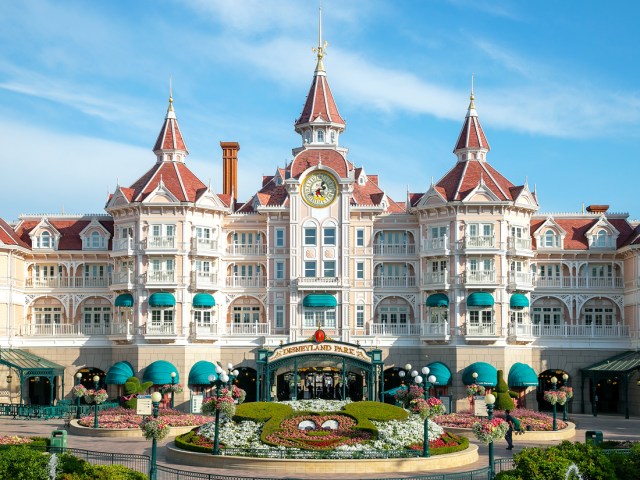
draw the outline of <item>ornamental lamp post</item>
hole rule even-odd
[[[155,434],[152,439],[151,460],[150,470],[149,475],[150,480],[157,480],[157,442]],[[153,409],[153,416],[154,420],[158,418],[159,408],[160,401],[162,400],[162,396],[160,392],[155,392],[151,394],[151,398]]]
[[[568,421],[567,412],[568,397],[565,397],[565,402],[563,406],[563,421]],[[563,381],[563,386],[567,387],[569,376],[566,372],[562,375]],[[566,390],[565,388],[565,392],[566,394]]]
[[[80,396],[76,396],[76,419],[80,420]],[[75,376],[76,382],[76,386],[78,386],[81,384],[82,374],[81,372],[77,372]]]
[[[98,393],[100,378],[97,374],[93,377],[94,387],[94,429],[98,429],[98,404],[96,401],[95,397]]]
[[[229,380],[228,383],[228,387],[230,390],[234,380],[239,376],[239,372],[238,370],[233,368],[234,367],[232,363],[228,363],[227,367]]]
[[[426,366],[421,369],[421,371],[425,378],[421,377],[415,369],[411,374],[414,379],[415,383],[423,387],[425,401],[429,401],[429,391],[432,386],[437,380],[434,375],[429,375],[430,369]],[[424,422],[423,443],[423,450],[422,457],[430,457],[428,434],[429,424],[429,417],[425,416]]]
[[[175,381],[177,374],[177,372],[173,371],[170,376],[171,376],[171,383],[172,387],[171,392],[171,409],[174,409],[175,399],[175,394],[174,389]]]
[[[553,431],[557,431],[557,412],[556,403],[553,403]],[[555,393],[557,390],[557,384],[558,380],[557,377],[553,376],[550,380],[552,384],[552,389]]]
[[[211,385],[216,387],[215,414],[215,428],[214,443],[212,453],[214,455],[220,455],[219,440],[219,429],[220,411],[218,407],[218,403],[220,395],[220,389],[229,382],[229,377],[218,364],[215,369],[216,375],[211,374],[208,378]]]
[[[493,439],[492,437],[488,446],[489,448],[489,478],[493,480],[495,473],[494,446]],[[496,397],[490,393],[485,396],[485,401],[488,415],[488,419],[490,422],[493,418],[494,403],[495,405]]]

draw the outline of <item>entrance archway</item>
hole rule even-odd
[[[238,370],[239,373],[234,382],[235,385],[244,390],[245,390],[246,394],[245,402],[255,402],[257,398],[257,394],[256,390],[257,384],[257,373],[255,369],[248,367],[239,367]]]
[[[57,392],[57,377],[53,377],[53,389],[49,378],[40,376],[33,376],[28,378],[28,389],[29,403],[33,405],[51,405],[53,404],[51,396],[53,392]]]

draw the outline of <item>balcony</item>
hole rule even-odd
[[[509,288],[513,290],[533,290],[533,273],[515,272],[511,271],[508,277]]]
[[[422,324],[422,331],[421,333],[423,340],[447,340],[450,338],[449,323],[447,320],[446,322],[430,323],[426,323]]]
[[[270,335],[270,325],[267,323],[232,323],[225,325],[225,331],[226,335],[251,336]]]
[[[512,255],[533,256],[532,246],[532,242],[531,238],[527,238],[509,237],[507,242],[508,246],[508,254]]]
[[[387,288],[410,287],[416,287],[416,276],[410,276],[404,275],[402,276],[378,276],[374,277],[374,287]]]
[[[227,255],[234,256],[261,256],[266,255],[266,245],[260,244],[234,244],[226,246],[226,251]]]
[[[432,238],[423,241],[421,248],[421,254],[429,256],[440,256],[449,254],[449,239],[446,235],[442,237]]]
[[[467,323],[465,336],[469,339],[482,340],[484,339],[495,340],[496,333],[497,329],[495,323],[487,324]]]
[[[176,236],[149,236],[146,240],[146,250],[164,251],[167,250],[176,250]]]
[[[496,270],[487,270],[483,271],[468,271],[464,273],[461,277],[464,284],[469,285],[484,285],[495,284],[497,283]]]
[[[32,289],[63,289],[86,288],[104,288],[108,287],[110,283],[108,277],[104,276],[100,277],[52,277],[28,278],[26,281],[26,287]]]
[[[148,271],[145,275],[145,282],[147,286],[154,285],[169,285],[176,284],[176,276],[174,271]]]
[[[392,256],[390,257],[402,256],[415,255],[416,249],[414,244],[374,244],[374,255],[385,256]]]
[[[423,275],[422,287],[426,289],[443,289],[448,288],[449,276],[447,270],[439,272],[428,272]]]
[[[163,337],[171,338],[176,336],[176,327],[175,323],[147,323],[144,329],[144,333],[146,337],[154,337],[158,338]]]
[[[577,325],[563,324],[553,324],[549,325],[543,324],[518,324],[520,325],[510,326],[510,333],[514,333],[517,336],[534,337],[532,338],[545,337],[577,337],[600,338],[619,338],[624,337],[629,338],[629,326],[617,324],[615,325],[597,325],[593,324],[589,325],[581,324]]]
[[[401,323],[370,323],[370,335],[381,336],[417,336],[421,334],[421,324]]]
[[[112,243],[112,253],[120,255],[133,255],[135,252],[135,244],[133,238],[122,238],[114,239]]]
[[[585,276],[583,277],[534,277],[533,282],[536,288],[541,289],[590,289],[595,290],[618,289],[624,288],[624,277],[591,277]]]
[[[134,282],[134,272],[127,270],[120,271],[112,273],[112,278],[111,287],[115,289],[132,289]]]
[[[266,278],[259,276],[228,276],[226,279],[226,286],[233,288],[264,288],[266,285]]]
[[[496,248],[496,239],[494,235],[488,236],[465,236],[464,243],[464,248],[469,249],[492,249]]]
[[[195,288],[198,289],[211,289],[215,290],[219,289],[218,280],[217,275],[212,273],[196,271],[197,272],[193,272],[192,280]]]
[[[21,335],[25,336],[44,337],[78,337],[101,336],[126,336],[132,334],[132,327],[130,323],[92,324],[87,324],[81,323],[77,324],[59,323],[35,323],[21,326],[20,331]]]
[[[298,289],[312,290],[317,288],[330,289],[336,289],[340,286],[340,282],[338,277],[300,277],[292,281],[296,285]]]
[[[208,254],[210,255],[219,253],[218,248],[218,244],[217,240],[204,238],[194,238],[192,241],[192,245],[193,253],[200,255],[204,255]]]

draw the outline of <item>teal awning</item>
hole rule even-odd
[[[215,300],[213,296],[207,293],[199,293],[194,296],[193,301],[193,307],[198,308],[210,308],[215,306]]]
[[[467,299],[467,306],[472,307],[489,307],[493,306],[495,302],[493,297],[490,293],[486,292],[473,292]]]
[[[477,362],[470,365],[464,369],[462,379],[464,385],[470,385],[474,383],[488,387],[496,386],[497,382],[497,369],[488,363],[482,362]],[[478,373],[478,377],[474,381],[473,374],[474,372]]]
[[[449,303],[449,297],[444,293],[436,293],[429,296],[426,301],[426,307],[448,307]]]
[[[133,368],[129,362],[125,361],[120,361],[111,366],[108,371],[106,375],[105,383],[109,385],[124,385],[126,382],[126,380],[134,376]]]
[[[444,364],[440,362],[434,362],[426,366],[430,369],[429,376],[433,374],[436,378],[435,386],[442,386],[451,385],[451,380],[452,376],[450,371],[448,367]]]
[[[175,298],[172,293],[164,292],[156,292],[149,297],[149,306],[154,307],[171,307],[175,306],[176,302]]]
[[[303,302],[303,307],[337,307],[337,301],[334,295],[326,294],[309,294],[304,297]]]
[[[394,396],[398,391],[402,390],[406,390],[408,387],[405,385],[400,385],[400,386],[393,388],[389,390],[384,391],[384,394],[387,395]]]
[[[520,293],[515,293],[511,295],[510,302],[510,308],[515,309],[519,309],[529,307],[530,304],[528,298],[524,295]]]
[[[116,297],[114,304],[117,307],[132,307],[134,303],[134,300],[132,294],[128,293],[124,293],[126,294],[121,294]]]
[[[526,364],[518,362],[511,367],[508,377],[508,387],[519,387],[538,386],[538,378],[532,367]]]
[[[210,385],[209,376],[212,375],[217,379],[217,376],[215,372],[215,365],[211,362],[202,360],[194,364],[189,373],[188,380],[188,385]]]
[[[179,383],[179,374],[178,370],[174,365],[167,361],[159,360],[152,363],[148,366],[146,368],[143,375],[143,382],[151,381],[155,385],[171,384],[171,373],[176,371],[175,383]]]

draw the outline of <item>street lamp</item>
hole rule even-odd
[[[567,421],[568,419],[567,414],[567,410],[568,398],[565,398],[565,402],[563,406],[563,421]],[[563,386],[566,387],[568,382],[569,376],[566,372],[562,375],[563,381]],[[566,393],[566,389],[565,387],[565,391]]]
[[[98,392],[99,386],[100,378],[97,374],[93,377],[94,387],[94,429],[98,429],[98,404],[95,400],[95,395],[96,397]]]
[[[171,409],[174,409],[174,405],[175,399],[174,400],[175,394],[174,389],[175,381],[177,374],[174,370],[170,375],[171,377],[171,383],[172,387],[171,392]]]
[[[493,418],[494,405],[497,397],[490,393],[485,396],[485,401],[488,415],[488,419],[490,422]],[[489,470],[490,468],[489,476],[490,480],[494,478],[495,469],[494,450],[493,438],[491,438],[489,445]]]
[[[553,403],[553,431],[557,431],[557,418],[556,403]],[[557,377],[553,376],[550,380],[552,384],[552,389],[554,392],[557,391],[557,384],[558,380]]]
[[[76,396],[76,419],[80,420],[80,396]],[[75,376],[76,380],[76,386],[80,385],[82,377],[82,373],[78,372]]]
[[[220,395],[220,391],[221,387],[225,386],[229,380],[229,376],[223,370],[219,365],[216,365],[215,371],[216,375],[211,374],[208,378],[211,385],[216,387],[215,421],[215,430],[214,443],[212,453],[214,455],[220,455],[219,440],[219,427],[220,411],[218,407],[218,403]]]
[[[238,377],[239,373],[239,370],[233,368],[233,364],[232,363],[228,363],[227,367],[229,380],[228,381],[228,387],[230,390],[234,380]]]
[[[157,442],[155,434],[152,439],[151,460],[150,470],[149,475],[149,480],[157,480],[157,456],[156,452],[157,448]],[[153,418],[156,419],[158,418],[159,406],[162,396],[160,392],[155,392],[151,394],[151,398],[153,409]]]
[[[430,369],[426,366],[421,369],[421,371],[424,377],[420,376],[417,370],[412,370],[410,373],[414,383],[423,387],[424,395],[424,400],[428,402],[429,396],[429,390],[436,381],[436,377],[433,375],[429,375]],[[423,443],[423,450],[422,457],[430,457],[429,446],[428,431],[429,421],[428,416],[425,416],[424,422]],[[402,378],[407,374],[403,371],[399,371],[399,376]],[[411,365],[407,364],[405,368],[408,372],[411,368]]]

